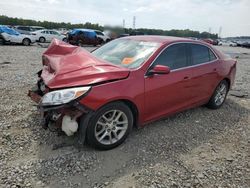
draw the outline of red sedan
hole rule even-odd
[[[208,44],[190,39],[158,36],[133,36],[114,40],[90,53],[80,47],[72,46],[61,41],[54,40],[43,56],[43,69],[38,73],[39,79],[36,89],[29,92],[29,96],[38,103],[38,107],[43,117],[45,127],[54,126],[64,131],[68,136],[78,133],[80,142],[84,142],[86,136],[87,142],[98,149],[110,149],[116,147],[124,141],[134,126],[141,127],[153,121],[187,109],[206,104],[208,108],[216,109],[222,106],[226,98],[228,92],[234,81],[236,70],[236,61],[229,58]]]

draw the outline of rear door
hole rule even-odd
[[[186,44],[184,42],[179,44],[175,44],[168,47],[158,56],[152,65],[149,70],[156,65],[164,65],[170,67],[171,70],[169,74],[148,76],[145,77],[145,105],[146,111],[145,116],[145,120],[148,121],[156,119],[167,114],[175,112],[185,108],[190,104],[192,99],[192,95],[190,79],[192,72],[188,69],[189,63],[189,57]]]
[[[219,77],[217,73],[218,63],[220,63],[217,57],[213,51],[208,47],[206,45],[189,43],[188,46],[191,54],[192,76],[191,80],[193,84],[193,97],[195,98],[194,102],[201,102],[209,100],[212,94],[214,89],[218,83]]]

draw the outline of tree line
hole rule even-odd
[[[64,28],[68,29],[81,28],[85,28],[98,30],[102,30],[102,31],[106,29],[106,27],[98,24],[94,24],[89,22],[76,24],[73,24],[69,22],[68,23],[64,22],[59,22],[41,21],[37,21],[29,19],[15,18],[2,15],[0,15],[0,24],[3,25],[14,25],[35,26],[40,26],[44,27],[48,29],[53,29]],[[218,35],[207,32],[203,32],[188,30],[190,29],[180,30],[175,29],[171,30],[153,29],[143,28],[139,28],[135,30],[131,28],[120,28],[118,29],[117,30],[118,34],[126,33],[128,34],[132,34],[141,33],[149,35],[165,35],[169,36],[186,37],[204,38],[208,38],[217,39]]]

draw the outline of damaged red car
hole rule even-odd
[[[226,98],[228,92],[234,81],[236,70],[236,61],[223,54],[208,44],[190,39],[159,36],[132,36],[114,40],[90,53],[82,48],[70,45],[55,39],[43,55],[43,68],[38,74],[39,78],[35,88],[29,92],[29,96],[38,103],[38,108],[42,114],[44,127],[54,126],[59,128],[69,136],[77,133],[82,144],[86,139],[88,144],[100,149],[111,149],[121,144],[127,137],[133,126],[142,127],[148,123],[184,110],[206,104],[209,108],[216,109],[222,106]]]

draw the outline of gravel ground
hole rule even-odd
[[[154,123],[142,129],[134,130],[126,141],[119,147],[109,151],[98,151],[86,146],[78,148],[73,145],[74,138],[58,135],[57,133],[42,129],[39,124],[39,116],[34,105],[27,96],[27,91],[36,83],[36,73],[41,67],[41,55],[46,48],[34,45],[29,47],[19,46],[0,46],[0,159],[0,187],[6,188],[11,187],[107,187],[153,187],[157,188],[162,187],[240,187],[245,188],[250,187],[250,104],[250,49],[223,47],[218,47],[223,51],[238,59],[238,65],[236,81],[235,85],[223,107],[218,110],[210,110],[204,107],[195,108]],[[56,143],[65,147],[56,148]]]

